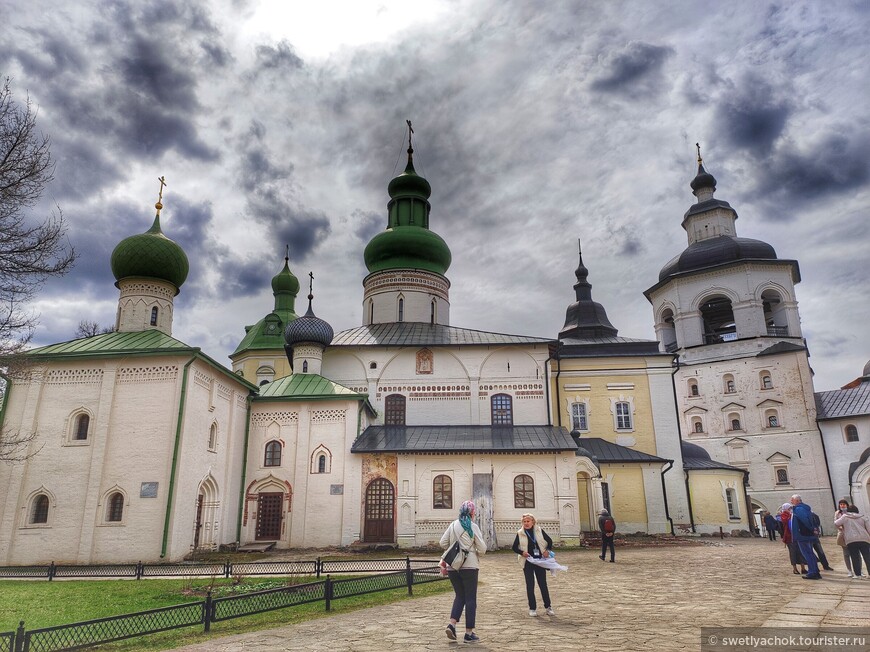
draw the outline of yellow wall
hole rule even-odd
[[[726,532],[730,529],[748,529],[747,506],[743,484],[743,472],[723,470],[698,470],[689,472],[689,489],[693,515],[696,526],[708,525],[717,530],[720,525],[724,528]],[[723,491],[722,482],[735,490],[739,520],[730,520]]]
[[[641,466],[637,464],[626,465],[612,464],[601,464],[600,468],[602,480],[607,481],[610,496],[611,512],[618,522],[639,524],[648,522],[646,499]],[[595,525],[597,529],[597,518]]]
[[[597,527],[597,519],[593,527],[593,521],[591,517],[590,502],[592,491],[591,480],[588,474],[578,472],[577,477],[579,517],[580,532],[585,532],[594,531]]]
[[[232,369],[237,372],[240,368],[243,372],[243,377],[248,381],[254,384],[258,384],[257,379],[257,369],[263,364],[267,364],[273,367],[275,371],[274,380],[291,374],[291,369],[284,350],[259,350],[247,352],[232,361]]]
[[[635,437],[636,443],[632,448],[653,455],[657,454],[648,377],[648,360],[641,356],[621,358],[566,358],[561,360],[561,373],[557,372],[557,361],[551,361],[551,398],[555,424],[563,426],[570,431],[571,423],[570,403],[576,399],[588,401],[589,432],[583,434],[616,443],[616,438],[625,435]],[[630,398],[633,402],[633,431],[616,431],[611,401]],[[635,386],[629,389],[608,389],[608,384],[630,384]],[[567,389],[572,385],[589,385],[591,389]]]

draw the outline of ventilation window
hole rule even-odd
[[[152,326],[156,326],[158,321],[158,309],[155,305],[155,307],[152,307],[150,319],[150,325]]]

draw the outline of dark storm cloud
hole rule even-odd
[[[857,135],[833,134],[829,133],[805,150],[798,150],[793,144],[783,148],[760,165],[759,189],[770,193],[775,197],[785,201],[794,200],[818,199],[854,190],[867,185],[870,180],[870,171],[867,154],[870,143],[870,135],[866,133]],[[796,211],[789,214],[791,218],[797,215]]]
[[[792,112],[794,100],[788,98],[784,92],[754,75],[746,75],[737,83],[727,85],[727,90],[721,93],[714,117],[714,126],[717,132],[725,136],[728,143],[736,147],[747,149],[759,155],[767,154],[785,129],[788,119]]]
[[[194,91],[196,83],[196,71],[180,66],[157,40],[140,35],[133,38],[125,55],[120,57],[117,65],[120,75],[120,87],[131,93],[142,96],[166,109],[184,111],[194,111],[200,108]]]
[[[77,73],[84,69],[84,53],[79,51],[63,34],[54,34],[46,30],[32,29],[33,30],[21,30],[32,38],[36,48],[24,47],[16,47],[14,43],[9,43],[11,53],[17,60],[26,74],[39,78],[47,78],[67,72]]]
[[[659,46],[637,41],[631,41],[621,51],[614,51],[600,57],[599,62],[600,69],[591,85],[592,90],[608,93],[616,93],[634,97],[656,93],[662,90],[665,82],[662,72],[665,62],[674,52],[672,48],[665,46]]]
[[[272,70],[275,69],[297,69],[302,67],[303,61],[296,53],[291,44],[284,39],[276,45],[278,46],[262,45],[256,47],[255,52],[257,63],[256,67],[260,69]]]

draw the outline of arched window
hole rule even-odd
[[[111,522],[121,522],[123,518],[124,502],[124,497],[122,493],[118,492],[114,492],[110,496],[107,503],[106,521]]]
[[[158,309],[155,305],[155,307],[152,307],[150,319],[150,325],[152,326],[156,326],[158,321]]]
[[[282,446],[280,442],[273,440],[266,444],[265,448],[264,467],[276,467],[281,465]]]
[[[492,425],[513,425],[512,412],[512,397],[506,394],[496,394],[491,397],[491,421]]]
[[[374,322],[374,310],[373,301],[369,299],[369,324],[373,324]]]
[[[404,299],[399,297],[398,302],[398,322],[404,322]]]
[[[82,441],[87,440],[90,420],[89,414],[82,413],[77,416],[75,424],[74,439],[78,441]]]
[[[776,428],[781,426],[778,415],[775,410],[769,410],[765,412],[765,422],[768,428]]]
[[[622,401],[615,404],[616,420],[616,426],[617,430],[632,430],[632,421],[631,416],[630,403]]]
[[[734,376],[730,374],[726,374],[723,378],[723,391],[728,394],[736,393],[736,385],[735,381]]]
[[[731,418],[730,421],[730,429],[733,431],[738,431],[742,429],[740,419],[738,418]]]
[[[676,336],[674,321],[674,313],[669,307],[662,312],[661,323],[659,327],[661,340],[666,352],[675,352],[679,347]]]
[[[432,299],[430,306],[430,323],[434,325],[436,322],[437,313],[436,312],[436,301]]]
[[[774,388],[773,387],[772,379],[769,373],[763,372],[760,377],[761,385],[761,389],[765,390]]]
[[[734,319],[731,301],[727,297],[715,296],[709,298],[700,305],[700,310],[703,322],[705,344],[713,344],[737,339],[736,325]]]
[[[325,454],[318,455],[317,467],[318,465],[318,470],[317,472],[321,474],[326,473],[327,462],[327,458]]]
[[[453,493],[452,486],[452,480],[449,476],[442,474],[435,476],[433,482],[433,509],[452,509],[452,497]]]
[[[859,442],[859,437],[857,427],[854,425],[850,424],[845,427],[845,438],[846,442]]]
[[[725,493],[729,519],[735,519],[739,518],[738,507],[737,505],[736,492],[733,488],[728,488]]]
[[[393,394],[386,397],[385,402],[385,425],[405,425],[406,415],[406,396],[399,394]]]
[[[696,397],[700,395],[698,383],[696,379],[689,379],[688,382],[688,386],[689,396]]]
[[[703,424],[702,420],[698,417],[693,417],[693,431],[696,433],[703,433]]]
[[[217,424],[213,423],[210,428],[209,432],[208,443],[208,450],[212,451],[216,449],[217,437]]]
[[[787,313],[782,298],[778,292],[769,288],[762,293],[762,303],[767,336],[789,337],[788,320]]]
[[[534,479],[529,475],[525,474],[521,474],[516,476],[514,480],[514,498],[515,508],[520,509],[535,508],[535,502]]]
[[[30,524],[47,524],[49,512],[49,498],[44,494],[39,494],[33,499],[32,504],[30,518],[29,520]]]
[[[308,362],[306,359],[304,362],[303,360],[302,371],[303,373],[307,373],[308,371]]]
[[[573,403],[571,407],[572,413],[572,429],[575,430],[588,431],[588,422],[587,418],[586,403],[582,402]]]
[[[783,467],[775,468],[776,482],[777,485],[789,485],[789,477],[787,468]]]

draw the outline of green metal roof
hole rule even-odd
[[[85,356],[127,354],[141,352],[181,352],[199,350],[184,343],[156,329],[150,329],[145,331],[129,332],[116,332],[98,335],[32,349],[26,352],[27,357],[80,357]]]
[[[291,374],[261,386],[259,390],[259,396],[254,399],[334,399],[338,398],[355,399],[367,399],[367,395],[359,393],[316,374]]]
[[[26,351],[24,355],[31,359],[67,359],[139,355],[174,354],[182,354],[186,353],[196,356],[225,375],[232,378],[250,389],[258,389],[255,385],[244,379],[202,352],[199,348],[188,345],[156,329],[149,329],[144,331],[108,333],[45,346]]]
[[[254,325],[246,328],[246,334],[235,350],[230,356],[231,359],[246,350],[284,350],[284,331],[287,325],[299,317],[291,308],[289,310],[275,310]]]

